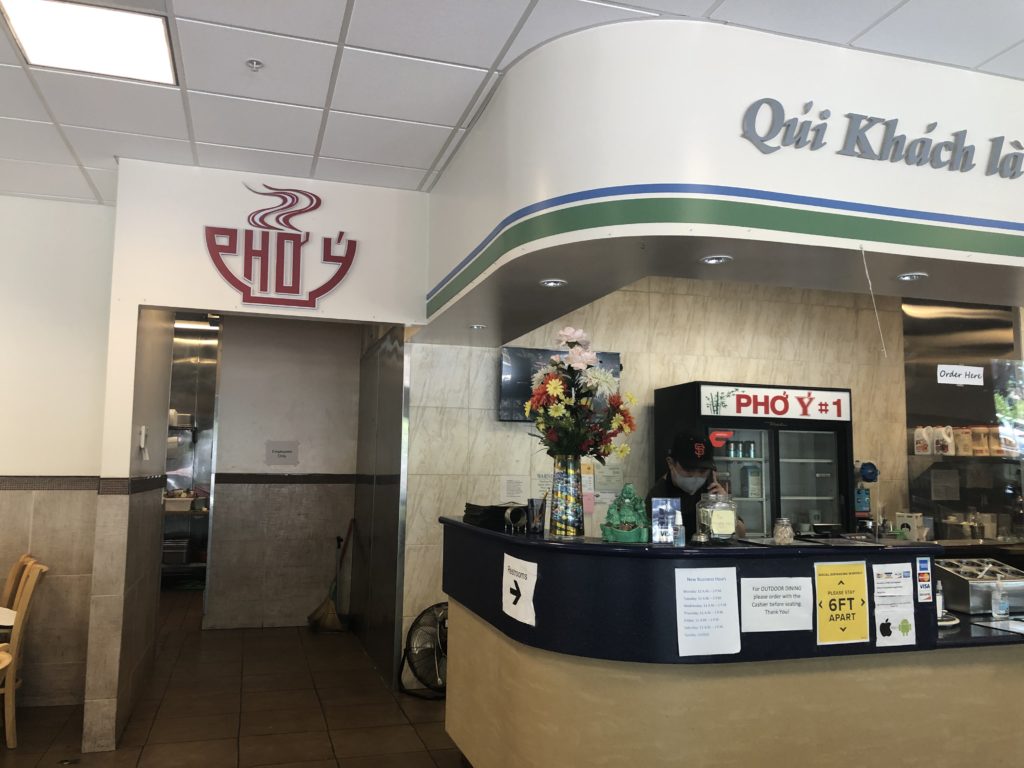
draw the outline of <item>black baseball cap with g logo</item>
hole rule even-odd
[[[684,431],[676,434],[669,452],[669,456],[684,469],[715,469],[713,454],[713,449],[705,433],[701,431]]]

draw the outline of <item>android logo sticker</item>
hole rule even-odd
[[[905,637],[909,634],[912,628],[912,624],[908,619],[904,618],[897,627],[901,634]]]

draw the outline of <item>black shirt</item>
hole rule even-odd
[[[688,542],[696,532],[697,524],[696,508],[702,494],[707,493],[713,477],[711,472],[702,487],[692,495],[674,485],[668,473],[656,482],[654,486],[648,491],[645,504],[649,520],[651,516],[653,498],[679,498],[682,520]]]

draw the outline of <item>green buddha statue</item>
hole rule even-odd
[[[609,507],[606,516],[606,521],[601,525],[602,531],[602,537],[605,541],[624,542],[645,542],[649,540],[650,531],[643,498],[639,496],[631,483],[627,483]]]

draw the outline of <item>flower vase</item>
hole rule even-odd
[[[584,522],[581,465],[581,457],[577,455],[556,455],[554,459],[552,494],[552,504],[550,518],[550,534],[555,537],[572,538],[584,537]]]

